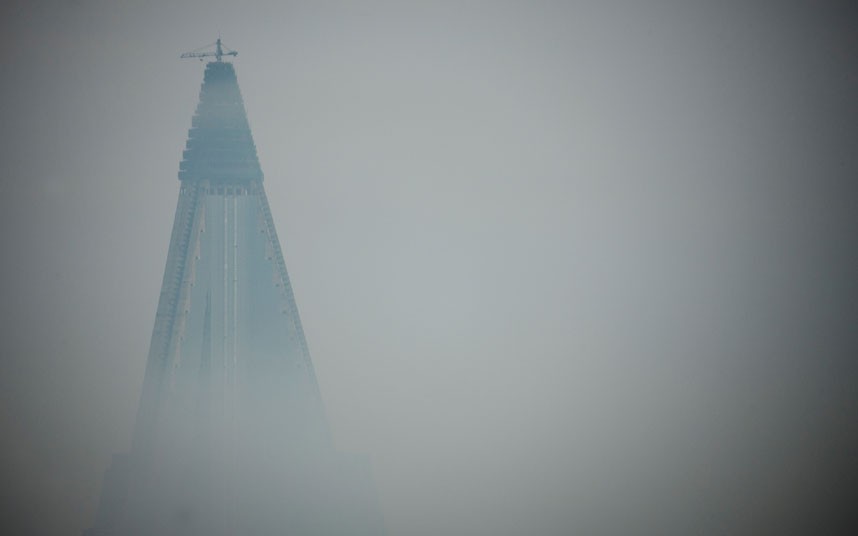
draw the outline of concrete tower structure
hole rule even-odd
[[[224,62],[219,41],[216,61],[208,63],[179,172],[180,190],[131,450],[115,457],[106,475],[96,521],[86,536],[105,534],[131,536],[266,534],[313,535],[379,535],[384,533],[368,462],[338,453],[332,446],[320,393],[265,191],[261,171],[232,63]]]

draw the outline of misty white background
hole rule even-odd
[[[4,2],[0,30],[0,132],[2,291],[0,307],[0,442],[3,524],[21,534],[77,534],[92,521],[109,456],[129,445],[178,191],[177,170],[202,78],[203,63],[177,57],[218,37],[240,52],[235,64],[284,253],[338,447],[371,455],[382,509],[390,535],[820,533],[848,521],[848,490],[855,489],[856,387],[855,342],[858,46],[855,12],[838,3],[742,2],[84,2]]]

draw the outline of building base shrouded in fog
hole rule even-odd
[[[180,189],[131,450],[115,456],[106,474],[95,522],[85,536],[108,535],[134,536],[267,534],[375,536],[385,534],[368,460],[342,454],[333,448],[316,379],[263,184],[263,178],[232,63],[222,61],[219,42],[217,60],[207,64],[198,104],[179,171]]]

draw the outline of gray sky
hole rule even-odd
[[[91,522],[110,455],[128,448],[178,192],[177,169],[202,77],[202,64],[177,56],[221,37],[240,53],[235,62],[278,230],[335,437],[341,449],[370,454],[390,535],[829,533],[846,519],[856,484],[856,218],[858,214],[858,15],[836,2],[345,2],[78,2],[5,2],[0,21],[0,178],[0,247],[3,263],[0,327],[0,438],[2,522],[24,534],[76,534]]]

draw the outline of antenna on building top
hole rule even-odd
[[[203,57],[215,57],[217,62],[221,62],[223,56],[237,56],[237,51],[232,50],[222,45],[222,42],[219,36],[216,42],[199,48],[192,51],[181,54],[180,58],[200,58],[201,62]],[[204,51],[212,46],[216,47],[214,51]]]

